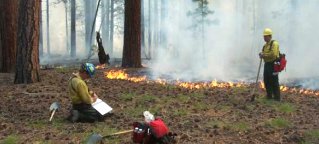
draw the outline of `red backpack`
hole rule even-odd
[[[279,51],[279,58],[277,58],[274,62],[274,72],[279,72],[283,71],[286,67],[287,61],[285,57],[285,54],[284,53],[280,53]],[[272,40],[270,44],[270,49],[272,49],[273,42],[276,40]],[[263,49],[264,51],[265,46]]]
[[[169,130],[165,123],[164,123],[162,119],[159,118],[155,119],[156,120],[150,122],[150,126],[152,130],[152,131],[156,137],[156,138],[160,138],[168,134]]]
[[[287,59],[286,61],[285,54],[281,54],[280,52],[280,55],[278,59],[274,62],[274,72],[279,72],[283,71],[286,67]]]

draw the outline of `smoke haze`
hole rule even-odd
[[[286,83],[299,78],[302,86],[318,89],[319,85],[318,80],[303,80],[315,78],[319,76],[319,61],[315,59],[319,51],[319,41],[317,39],[319,19],[317,12],[319,5],[319,1],[313,0],[269,0],[265,1],[247,0],[220,0],[210,1],[209,8],[216,13],[209,15],[208,19],[213,20],[218,20],[216,24],[205,25],[204,36],[204,46],[202,46],[201,34],[194,35],[193,31],[189,27],[194,21],[186,13],[195,9],[198,5],[190,1],[178,0],[173,2],[169,1],[168,13],[169,17],[167,23],[168,25],[166,31],[169,46],[162,46],[157,54],[157,61],[153,62],[154,73],[156,76],[169,75],[177,79],[190,80],[213,80],[215,79],[225,81],[253,81],[256,77],[259,61],[258,53],[262,50],[264,42],[262,34],[264,28],[270,28],[274,31],[273,38],[279,42],[281,52],[286,54],[288,62],[286,72],[280,73],[280,83]],[[263,70],[261,70],[261,78]]]

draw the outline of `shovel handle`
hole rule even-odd
[[[55,108],[51,114],[49,121],[51,121],[55,113],[56,109]]]
[[[128,133],[133,132],[133,130],[126,130],[124,131],[118,132],[108,135],[102,137],[104,138],[117,135]]]
[[[254,95],[256,88],[257,90],[258,85],[258,81],[261,67],[262,61],[261,57],[260,60],[257,74],[256,78],[255,87],[254,87],[252,92],[251,93],[251,101],[252,103],[255,99],[255,95]]]

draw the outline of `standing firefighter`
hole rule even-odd
[[[81,67],[78,73],[74,73],[72,77],[70,79],[68,83],[68,89],[72,102],[72,108],[71,115],[67,118],[72,122],[94,122],[102,119],[102,115],[98,114],[100,113],[94,109],[91,104],[96,101],[97,97],[98,96],[94,93],[89,91],[88,87],[84,80],[91,78],[94,74],[95,72],[95,68],[93,64],[89,63],[83,63],[85,64],[81,64]]]
[[[280,101],[280,90],[279,85],[278,72],[275,72],[274,69],[274,63],[279,57],[279,44],[277,41],[273,40],[272,39],[272,30],[268,28],[266,28],[263,33],[264,39],[264,40],[266,43],[263,48],[261,53],[259,53],[260,58],[262,58],[263,59],[265,63],[264,68],[264,81],[267,94],[267,99],[273,99],[277,101]]]

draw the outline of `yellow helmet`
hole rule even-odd
[[[273,34],[271,29],[270,28],[266,28],[263,33],[264,36],[271,35]]]

